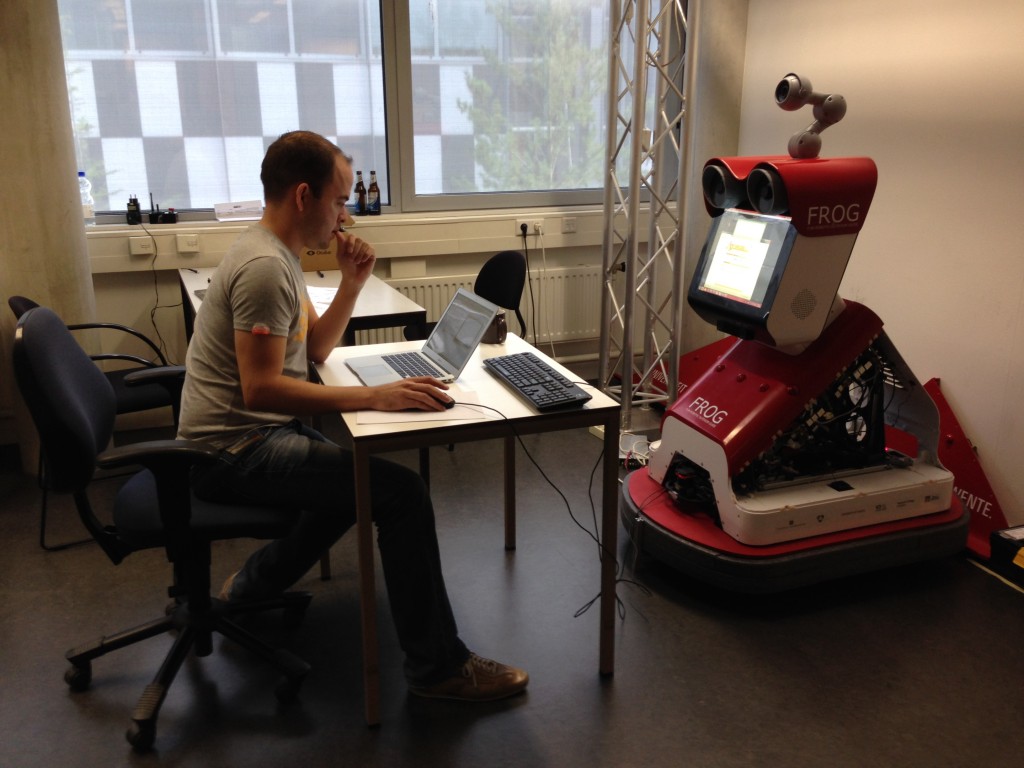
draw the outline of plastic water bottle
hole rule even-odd
[[[78,177],[80,188],[82,211],[85,226],[91,226],[96,224],[94,204],[94,199],[91,193],[92,186],[84,171],[78,171]]]

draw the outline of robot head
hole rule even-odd
[[[820,154],[821,144],[820,133],[843,118],[846,112],[846,103],[844,97],[838,94],[823,94],[815,92],[809,80],[794,73],[789,73],[778,84],[775,91],[775,98],[779,107],[787,111],[796,111],[809,103],[813,105],[813,114],[815,121],[803,131],[794,134],[789,140],[788,149],[790,156],[796,159],[816,158]]]

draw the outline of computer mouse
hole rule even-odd
[[[435,397],[446,409],[450,409],[454,407],[455,401],[450,398],[446,400],[435,396]]]

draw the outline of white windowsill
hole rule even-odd
[[[543,236],[527,235],[528,248],[553,249],[602,246],[606,219],[600,207],[590,207],[525,209],[468,212],[384,214],[378,217],[358,217],[350,230],[373,245],[379,259],[401,259],[497,252],[508,249],[522,249],[524,239],[517,234],[516,222],[525,219],[543,222]],[[114,224],[87,228],[87,239],[91,270],[94,274],[173,269],[184,267],[216,266],[238,233],[251,225],[252,221],[187,221],[174,224],[149,224],[140,225]],[[130,255],[128,238],[151,236],[155,239],[157,255]],[[199,253],[178,253],[176,235],[194,234],[199,236]],[[571,224],[575,224],[575,232],[564,232]],[[646,226],[639,226],[635,231],[646,232]]]

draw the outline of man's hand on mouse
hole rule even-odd
[[[445,383],[430,377],[413,377],[372,388],[374,392],[374,410],[391,411],[414,409],[428,411],[443,411],[455,403],[445,391],[449,388]]]

